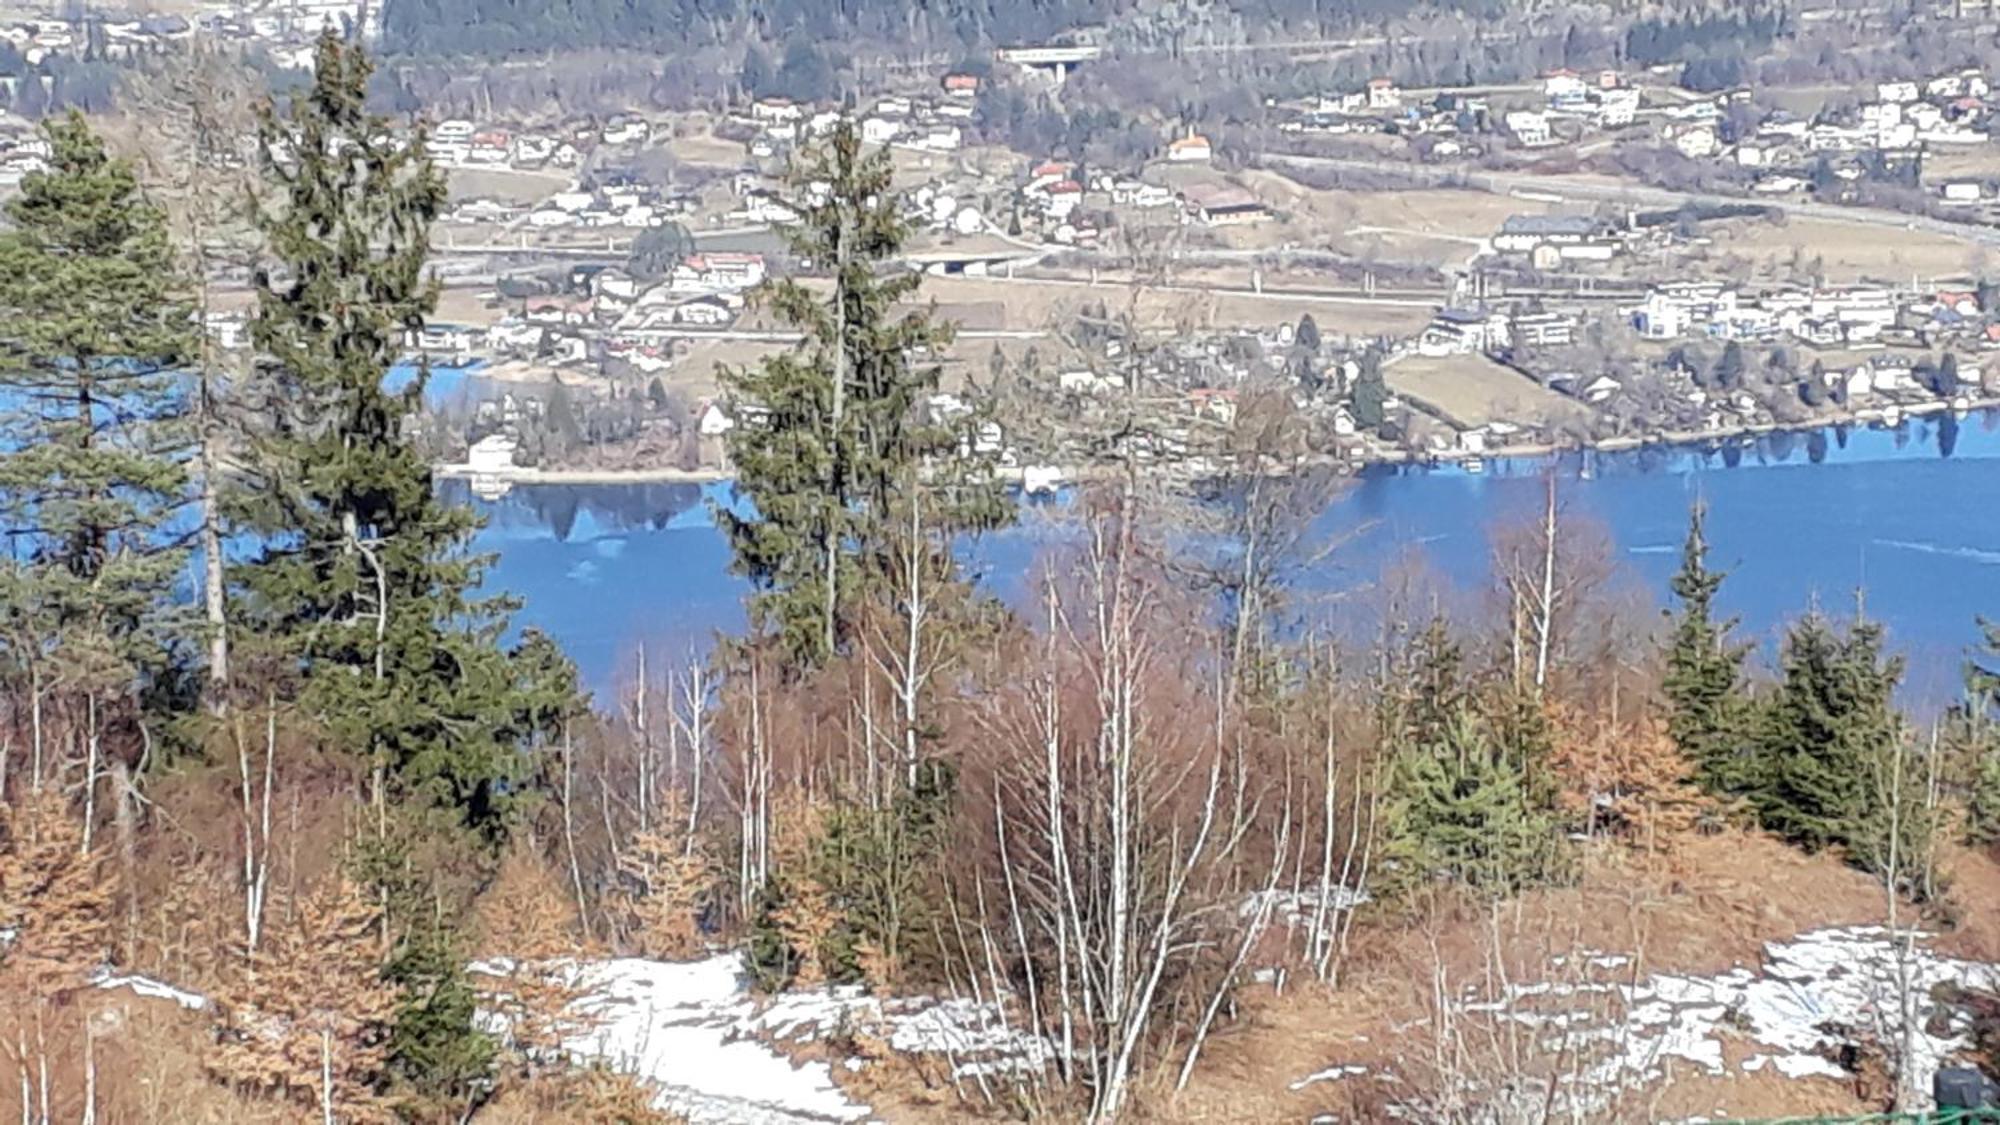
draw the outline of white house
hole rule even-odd
[[[612,119],[607,125],[603,134],[604,143],[612,145],[623,145],[643,143],[649,136],[650,128],[645,120],[632,116],[619,116]]]
[[[689,256],[676,266],[667,283],[669,291],[677,293],[699,293],[750,289],[761,283],[767,274],[762,254],[712,252]]]
[[[733,317],[733,312],[725,302],[716,297],[703,297],[684,302],[673,309],[675,322],[683,325],[711,327],[727,324]]]
[[[1418,348],[1420,353],[1433,356],[1482,352],[1508,346],[1511,342],[1508,318],[1502,313],[1482,310],[1446,308],[1440,311],[1419,335]]]
[[[1587,84],[1576,72],[1566,69],[1559,69],[1544,73],[1543,82],[1545,97],[1553,104],[1565,104],[1580,101],[1586,96]]]
[[[1598,105],[1600,121],[1603,126],[1615,128],[1631,124],[1635,118],[1640,101],[1639,91],[1635,88],[1620,87],[1606,90],[1601,94]]]
[[[701,414],[698,424],[698,433],[704,437],[719,437],[734,428],[735,422],[718,402],[709,402]]]
[[[1207,138],[1198,134],[1191,134],[1186,137],[1174,140],[1168,144],[1166,156],[1170,162],[1183,162],[1206,163],[1212,158],[1212,148]]]
[[[1879,99],[1884,102],[1904,103],[1916,101],[1919,96],[1918,87],[1914,81],[1899,80],[1879,83],[1877,89]]]
[[[796,103],[787,98],[773,96],[760,99],[751,106],[752,119],[763,124],[795,123],[805,118],[805,110]]]
[[[1678,133],[1673,139],[1674,147],[1685,156],[1691,159],[1699,159],[1713,156],[1719,147],[1715,130],[1704,125],[1686,129]]]
[[[1506,127],[1522,145],[1529,147],[1546,146],[1554,140],[1547,114],[1531,111],[1513,111],[1507,113],[1503,119]]]
[[[504,433],[494,433],[476,441],[468,448],[466,465],[468,469],[476,473],[506,472],[514,467],[518,441],[514,436]]]
[[[746,221],[753,223],[782,224],[794,222],[799,218],[798,212],[774,196],[761,192],[750,195],[745,201],[741,213]]]
[[[1941,194],[1944,201],[1949,204],[1962,205],[1975,203],[1981,198],[1982,192],[1981,184],[1977,181],[1966,180],[1948,182],[1942,185]]]
[[[1367,106],[1371,109],[1394,109],[1400,104],[1401,92],[1394,80],[1386,77],[1379,77],[1370,80],[1366,86]]]
[[[936,124],[927,128],[919,143],[921,147],[936,151],[955,151],[963,146],[963,133],[957,125]]]

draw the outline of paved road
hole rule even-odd
[[[1463,166],[1420,165],[1411,162],[1266,153],[1262,163],[1276,167],[1330,168],[1402,176],[1439,184],[1457,184],[1497,194],[1531,191],[1547,193],[1570,199],[1628,203],[1649,207],[1676,208],[1687,204],[1712,205],[1752,204],[1771,207],[1799,217],[1909,231],[1919,231],[1991,245],[2000,245],[2000,228],[1957,223],[1877,208],[1839,205],[1791,199],[1767,199],[1683,191],[1648,185],[1581,181],[1567,176],[1521,172],[1486,171]]]

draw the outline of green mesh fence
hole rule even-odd
[[[1742,1121],[1741,1125],[2000,1125],[2000,1109],[1933,1109],[1927,1113],[1865,1113],[1859,1117],[1770,1117],[1756,1121]]]

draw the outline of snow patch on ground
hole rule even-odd
[[[105,990],[125,989],[142,998],[161,1000],[173,1003],[186,1010],[201,1010],[207,1008],[209,1001],[204,996],[177,988],[144,976],[114,974],[109,968],[99,969],[90,982],[96,987]]]
[[[1903,1037],[1902,982],[1907,982],[1911,1016],[1909,1087],[1926,1095],[1938,1067],[1969,1046],[1965,1020],[1941,1009],[1932,992],[1940,984],[2000,990],[2000,965],[1959,960],[1932,953],[1920,936],[1907,952],[1900,936],[1875,926],[1810,931],[1787,941],[1765,943],[1763,964],[1755,969],[1739,967],[1713,976],[1663,973],[1621,980],[1588,978],[1632,965],[1627,955],[1590,952],[1550,960],[1568,979],[1510,984],[1494,995],[1470,994],[1455,1006],[1456,1017],[1481,1015],[1530,1029],[1546,1057],[1576,1059],[1556,1080],[1576,1106],[1602,1106],[1622,1088],[1661,1080],[1669,1067],[1693,1067],[1712,1075],[1730,1074],[1725,1042],[1750,1051],[1738,1072],[1774,1071],[1789,1078],[1848,1076],[1834,1060],[1842,1048],[1863,1039],[1897,1048]],[[1356,1076],[1365,1070],[1349,1066],[1320,1071],[1292,1085]]]
[[[792,1062],[780,1046],[817,1042],[846,1033],[863,1033],[887,1042],[896,1052],[945,1055],[958,1078],[1043,1067],[1053,1056],[1047,1041],[1007,1024],[998,1006],[973,1001],[914,998],[879,999],[852,987],[795,991],[760,1002],[741,979],[738,956],[726,953],[691,963],[620,959],[580,964],[575,980],[587,995],[578,1007],[596,1017],[597,1026],[565,1045],[576,1056],[603,1060],[651,1082],[660,1090],[654,1104],[700,1125],[793,1125],[804,1122],[850,1122],[868,1117],[869,1108],[850,1099],[832,1080],[833,1065],[859,1070],[864,1060]]]

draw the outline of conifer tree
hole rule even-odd
[[[1891,699],[1902,672],[1902,660],[1882,656],[1882,627],[1866,620],[1857,621],[1842,637],[1816,609],[1791,630],[1784,647],[1781,684],[1765,715],[1762,740],[1769,780],[1754,795],[1762,824],[1793,843],[1809,849],[1841,846],[1853,853],[1870,837],[1877,808],[1873,781],[1878,757],[1894,751],[1903,731]]]
[[[643,955],[662,958],[687,958],[701,952],[701,912],[717,881],[706,856],[679,833],[654,827],[638,832],[618,854],[616,864],[625,885],[623,907],[630,940]],[[662,811],[661,823],[680,826],[687,815],[678,796],[669,799]]]
[[[1744,662],[1750,647],[1731,641],[1735,619],[1716,620],[1714,602],[1726,574],[1708,569],[1704,506],[1698,502],[1691,510],[1681,567],[1670,581],[1670,588],[1680,605],[1674,615],[1663,683],[1667,704],[1667,731],[1694,769],[1694,781],[1712,795],[1735,798],[1749,797],[1758,784],[1754,739],[1749,728],[1750,712],[1742,684]]]
[[[1503,894],[1562,875],[1566,862],[1556,814],[1557,794],[1547,763],[1553,738],[1549,723],[1530,698],[1505,697],[1494,707],[1495,720],[1483,715],[1462,672],[1463,654],[1436,619],[1412,641],[1406,675],[1409,688],[1386,708],[1384,739],[1391,766],[1380,820],[1385,864],[1380,884],[1390,896],[1410,893],[1442,877],[1485,893]]]
[[[566,1044],[587,1034],[594,1022],[578,1005],[588,992],[574,980],[574,958],[585,948],[573,925],[572,902],[530,841],[516,842],[480,905],[481,935],[486,957],[476,977],[479,1005],[503,1037],[507,1072],[518,1081],[533,1082],[567,1067]]]
[[[463,829],[496,846],[532,789],[526,699],[546,691],[547,661],[516,661],[499,646],[507,605],[474,594],[486,561],[468,552],[477,517],[434,496],[430,468],[403,434],[404,418],[418,407],[423,378],[393,392],[383,385],[410,329],[420,326],[436,305],[437,283],[424,272],[429,227],[445,200],[444,179],[425,154],[423,133],[401,137],[363,105],[370,66],[362,51],[327,33],[318,42],[311,85],[260,114],[259,140],[278,199],[258,220],[275,267],[263,280],[251,329],[270,423],[255,449],[256,502],[247,514],[268,544],[241,581],[246,621],[278,668],[298,670],[300,702],[324,725],[331,746],[366,756],[374,804],[427,818],[433,830]]]
[[[987,455],[979,453],[972,431],[978,420],[932,418],[927,401],[938,386],[939,369],[928,354],[950,342],[952,330],[925,311],[895,312],[915,296],[921,278],[888,265],[909,237],[891,186],[892,165],[886,152],[865,154],[852,123],[842,123],[825,145],[791,170],[800,220],[784,232],[794,254],[831,272],[834,292],[824,299],[794,279],[772,284],[766,299],[781,319],[805,333],[804,345],[723,379],[741,421],[726,436],[738,494],[754,507],[754,514],[718,513],[735,553],[735,568],[753,581],[752,621],[802,663],[816,663],[840,649],[850,631],[855,608],[880,586],[889,570],[897,503],[908,496],[913,470],[922,470],[926,527],[944,536],[999,526],[1013,514]]]
[[[2000,841],[2000,622],[1979,618],[1982,646],[1967,659],[1964,671],[1964,697],[1949,718],[1948,732],[1957,784],[1962,789],[1965,808],[1964,835],[1969,843],[1986,846]]]
[[[394,1122],[394,1104],[385,1093],[389,1080],[389,1042],[401,992],[383,979],[377,927],[380,913],[362,888],[347,878],[335,877],[280,918],[234,978],[216,996],[219,1025],[216,1048],[206,1061],[212,1076],[235,1089],[262,1094],[312,1111],[312,1118],[356,1122]]]
[[[171,667],[181,634],[178,604],[171,591],[187,560],[172,522],[187,497],[185,397],[174,370],[193,349],[190,308],[162,210],[144,196],[130,162],[111,157],[85,121],[73,112],[42,127],[51,150],[49,170],[29,175],[6,209],[12,227],[0,236],[0,518],[9,530],[10,549],[0,567],[0,650],[37,704],[56,671],[99,706],[114,695],[126,697]]]
[[[1405,893],[1441,876],[1483,892],[1504,895],[1559,875],[1563,864],[1561,833],[1550,808],[1536,805],[1525,769],[1492,741],[1489,732],[1468,707],[1452,714],[1438,739],[1411,744],[1397,753],[1384,807],[1386,884],[1391,893]]]
[[[68,1093],[50,1085],[51,1068],[62,1064],[51,1056],[50,1041],[78,1011],[71,997],[88,987],[90,975],[105,964],[112,942],[114,886],[100,855],[87,849],[80,820],[51,786],[0,801],[0,935],[0,1037],[0,1054],[10,1059],[18,1073],[22,1120],[50,1121],[62,1113],[51,1103]]]

